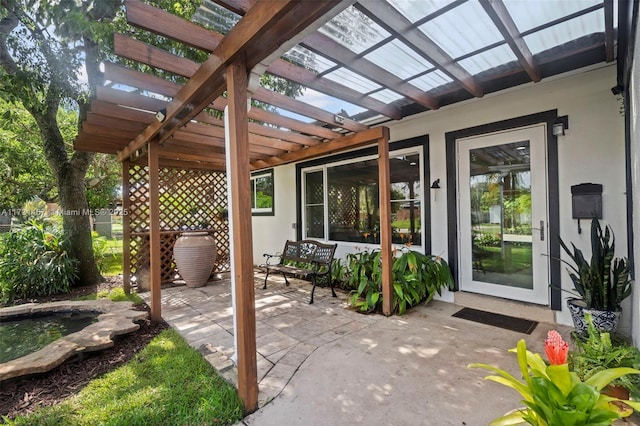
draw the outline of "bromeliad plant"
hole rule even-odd
[[[469,364],[468,368],[483,368],[498,374],[485,377],[484,379],[494,381],[514,389],[522,395],[525,407],[494,420],[490,425],[494,426],[505,425],[513,425],[523,421],[536,426],[610,425],[614,420],[631,415],[634,409],[640,409],[640,403],[621,399],[605,395],[601,391],[614,380],[629,374],[640,374],[640,370],[622,367],[602,370],[583,382],[575,372],[571,371],[567,362],[569,347],[558,332],[551,330],[545,342],[545,351],[549,364],[544,361],[540,355],[528,352],[524,339],[519,341],[516,348],[510,351],[516,353],[523,380],[519,380],[506,371],[491,365],[479,363]]]

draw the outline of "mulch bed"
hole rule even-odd
[[[130,360],[136,353],[142,349],[156,336],[169,326],[164,322],[155,323],[145,320],[140,323],[140,330],[117,338],[113,347],[97,352],[83,354],[83,359],[73,358],[50,372],[37,375],[9,380],[0,384],[0,416],[14,417],[21,414],[26,414],[44,406],[54,405],[77,393],[93,379],[116,368]],[[122,285],[121,279],[112,277],[97,285],[74,288],[71,294],[51,296],[34,300],[26,300],[21,302],[44,302],[69,299],[102,290],[106,290]],[[149,310],[147,304],[138,306],[139,309]]]

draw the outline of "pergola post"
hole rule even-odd
[[[160,147],[157,140],[152,140],[148,144],[149,197],[149,215],[150,219],[149,228],[149,240],[150,268],[149,275],[151,294],[151,321],[161,321],[161,253],[159,207],[159,153]]]
[[[392,314],[393,301],[392,280],[393,255],[392,250],[391,214],[390,177],[389,148],[389,132],[388,128],[384,128],[382,137],[378,139],[378,147],[379,189],[380,217],[381,250],[382,256],[382,283],[383,313],[388,316]]]
[[[227,154],[230,166],[226,172],[231,183],[231,208],[232,224],[231,231],[233,258],[232,270],[235,286],[236,327],[238,382],[238,391],[247,413],[253,412],[257,407],[258,392],[257,375],[255,303],[252,246],[252,222],[251,215],[249,137],[247,110],[247,87],[248,81],[245,59],[241,56],[227,68],[226,74],[228,95],[229,129],[230,144]]]
[[[130,166],[130,161],[126,158],[122,163],[122,210],[123,240],[123,289],[126,294],[129,294],[131,289],[131,252],[130,248],[131,230],[130,218],[129,214],[131,205],[130,194],[130,184],[129,180]]]

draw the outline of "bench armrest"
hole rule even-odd
[[[271,265],[270,261],[271,261],[272,258],[277,258],[281,259],[282,255],[280,253],[272,254],[265,253],[264,252],[263,257],[266,257],[266,265]]]

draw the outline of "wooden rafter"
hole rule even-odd
[[[211,53],[224,37],[220,34],[209,30],[143,3],[137,0],[129,0],[127,8],[127,19],[130,24],[200,49]],[[183,62],[171,61],[170,57],[152,47],[150,48],[143,45],[137,47],[133,50],[139,52],[138,61],[144,62],[144,51],[152,55],[159,55],[162,61],[172,68],[166,70],[179,75],[193,66]],[[384,108],[384,103],[372,99],[364,100],[361,95],[356,92],[350,99],[345,99],[355,104],[397,119],[401,118],[397,109]],[[322,87],[309,87],[332,96],[340,97],[343,86],[336,84],[329,84]],[[289,69],[295,74],[299,72],[306,76],[309,82],[313,82],[313,74],[301,67],[294,65]],[[345,120],[346,129],[354,131],[363,130],[359,124],[351,120]],[[322,117],[311,117],[330,123],[337,124],[326,119],[334,115],[330,112],[322,111]],[[294,81],[295,79],[289,78],[288,73],[283,73],[280,77]],[[311,107],[303,110],[317,112],[317,108]],[[274,61],[274,65],[282,62],[289,64],[285,61],[279,59]],[[180,21],[180,29],[173,28],[177,23],[176,19]],[[275,104],[273,105],[287,109],[284,105]],[[377,110],[383,107],[387,113]],[[266,101],[256,97],[257,100]],[[130,9],[129,4],[133,5]],[[294,108],[292,111],[297,112]]]
[[[380,25],[412,48],[456,81],[470,93],[476,97],[482,97],[484,93],[482,88],[471,75],[433,41],[418,29],[414,27],[412,23],[386,1],[359,2],[356,7]]]
[[[614,9],[613,0],[604,0],[604,19],[605,41],[605,56],[607,62],[611,62],[615,59],[614,50],[615,46],[614,37],[614,23],[613,25],[614,17]]]
[[[226,87],[224,76],[226,66],[241,56],[245,56],[248,71],[274,51],[267,46],[261,48],[263,39],[268,39],[272,43],[283,43],[338,5],[341,1],[311,2],[302,3],[291,0],[272,0],[274,1],[256,3],[220,43],[208,59],[201,66],[167,106],[165,120],[152,123],[125,148],[118,155],[119,160],[123,160],[154,138],[158,138],[160,142],[171,136],[176,130],[188,122],[223,92]],[[274,32],[274,28],[279,28],[284,23],[289,26],[287,32],[280,33]]]
[[[129,84],[142,90],[146,90],[170,97],[175,96],[182,86],[164,79],[126,68],[110,63],[105,63],[105,78],[110,80]],[[248,113],[251,119],[268,123],[274,126],[286,127],[296,131],[327,138],[333,139],[341,135],[333,132],[328,133],[326,129],[296,120],[288,119],[277,114],[268,112],[260,113],[257,109],[253,109]],[[293,142],[306,146],[312,146],[320,142],[319,140],[296,132],[285,131],[275,127],[265,126],[255,123],[249,123],[250,134],[256,134]],[[208,123],[223,126],[222,120],[209,116],[198,115],[194,117],[196,121],[201,120]],[[219,98],[209,106],[213,109],[222,112],[228,102],[223,98]]]
[[[539,82],[541,79],[540,73],[534,61],[533,56],[526,43],[520,34],[514,21],[502,0],[480,0],[481,4],[491,19],[505,39],[521,65],[532,81]]]
[[[401,94],[430,109],[437,109],[439,106],[435,99],[422,90],[404,81],[394,74],[388,71],[364,58],[330,38],[320,33],[314,33],[304,39],[302,44],[312,50],[319,54],[322,52],[335,62],[389,89]]]

